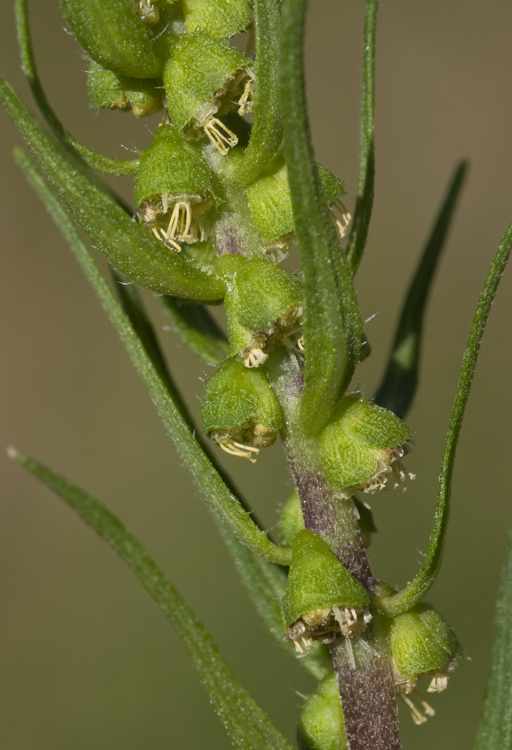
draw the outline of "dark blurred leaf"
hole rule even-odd
[[[360,146],[358,186],[353,220],[346,251],[348,261],[354,276],[358,268],[366,245],[373,204],[375,167],[374,128],[375,84],[375,49],[378,0],[366,0],[366,10],[364,30],[362,100],[360,126]]]
[[[467,168],[466,162],[461,162],[457,167],[428,241],[426,245],[408,291],[401,313],[384,377],[375,397],[376,403],[392,411],[403,419],[411,406],[417,388],[424,318],[426,308],[435,273],[446,239],[464,180]]]

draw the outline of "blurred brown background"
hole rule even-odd
[[[21,142],[6,116],[0,115],[1,213],[1,284],[0,435],[2,496],[0,506],[1,656],[0,746],[8,750],[118,750],[225,748],[230,746],[171,628],[121,563],[61,503],[5,458],[4,447],[13,443],[77,482],[108,504],[149,549],[204,622],[238,676],[285,733],[292,737],[302,699],[314,686],[311,677],[274,644],[251,609],[207,513],[184,472],[148,398],[116,336],[66,246],[11,159],[12,146]],[[414,575],[428,538],[442,448],[471,317],[491,258],[512,216],[512,7],[507,0],[414,3],[390,0],[381,4],[378,35],[376,136],[377,174],[375,207],[368,248],[356,283],[364,316],[379,315],[367,326],[374,354],[359,370],[359,382],[371,396],[381,374],[402,295],[457,159],[470,158],[470,175],[432,297],[426,334],[421,386],[408,422],[418,434],[407,466],[419,476],[404,496],[398,492],[375,495],[372,504],[379,531],[369,552],[376,573],[400,586]],[[512,269],[507,270],[494,305],[483,345],[460,445],[454,479],[453,509],[443,571],[429,598],[454,626],[472,661],[460,664],[445,694],[431,698],[438,715],[419,728],[403,713],[404,748],[467,750],[474,734],[488,670],[496,579],[512,514],[510,477]],[[309,103],[318,159],[348,181],[347,204],[353,205],[357,166],[362,0],[311,2],[307,57]],[[155,125],[118,113],[89,113],[85,92],[85,63],[74,40],[65,33],[57,1],[31,3],[35,48],[49,99],[71,132],[83,142],[109,155],[130,156],[122,147],[145,147]],[[222,457],[269,527],[291,487],[278,446],[263,452],[256,466]],[[147,294],[174,371],[196,413],[205,368],[168,329],[156,299]],[[28,101],[28,91],[19,68],[11,3],[1,0],[0,69]],[[130,197],[129,180],[121,188]]]

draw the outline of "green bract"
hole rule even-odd
[[[229,37],[246,29],[251,20],[251,8],[248,0],[183,0],[182,5],[184,18],[187,29],[190,33],[200,30],[217,39]]]
[[[138,216],[147,227],[151,228],[157,237],[175,249],[180,250],[179,242],[190,243],[207,240],[209,232],[208,214],[216,203],[217,195],[214,185],[215,179],[208,166],[194,145],[185,141],[172,125],[162,125],[156,132],[150,146],[142,155],[139,169],[136,176],[134,192]]]
[[[160,79],[144,79],[122,76],[93,62],[88,72],[87,85],[90,105],[95,108],[104,108],[124,110],[131,110],[135,116],[140,117],[152,115],[162,107],[162,85]]]
[[[225,304],[228,321],[228,328],[231,356],[239,355],[247,367],[256,367],[265,362],[271,350],[282,343],[289,344],[294,343],[300,328],[302,316],[300,281],[269,261],[262,259],[251,259],[234,255],[224,255],[215,262],[214,273],[225,281]]]
[[[336,675],[332,673],[323,679],[312,694],[308,697],[302,709],[298,733],[298,742],[300,750],[347,750],[348,746],[345,730],[343,714],[337,682]]]
[[[286,639],[293,642],[300,655],[304,652],[299,642],[300,640],[307,649],[311,647],[310,638],[325,643],[333,641],[339,633],[347,637],[360,634],[365,628],[371,617],[368,607],[370,603],[369,594],[363,585],[347,570],[333,553],[325,541],[311,530],[306,529],[296,535],[292,549],[292,564],[289,570],[286,590],[282,600],[283,619],[286,627]]]
[[[163,75],[168,110],[173,124],[188,138],[200,138],[207,135],[219,151],[224,154],[237,143],[237,138],[218,117],[234,109],[239,103],[243,113],[247,110],[252,88],[252,61],[242,52],[223,40],[215,40],[203,32],[193,34],[186,34],[180,37],[168,34],[157,41],[158,49],[165,60]]]
[[[279,524],[279,534],[281,542],[284,546],[291,547],[298,532],[305,528],[300,499],[297,492],[295,490],[283,507],[280,515]],[[371,535],[377,531],[373,519],[371,511],[361,502],[356,498],[352,498],[359,518],[359,525],[363,542],[367,549],[371,543]]]
[[[288,173],[283,151],[279,151],[271,160],[257,178],[247,186],[247,193],[253,221],[257,229],[270,244],[282,250],[288,246],[295,228],[288,178]],[[344,191],[344,181],[336,177],[322,165],[318,165],[319,173],[325,198],[329,205],[341,196]]]
[[[161,63],[154,53],[150,39],[143,23],[127,0],[61,0],[61,5],[69,28],[82,47],[95,62],[121,75],[139,78],[154,78],[160,75],[162,68]]]
[[[320,434],[321,457],[326,475],[332,485],[348,497],[357,489],[372,493],[378,489],[382,489],[386,484],[389,473],[393,470],[396,487],[406,475],[399,461],[406,452],[406,444],[412,434],[410,430],[396,415],[370,402],[365,401],[358,393],[343,398],[336,408],[328,424]]]
[[[201,403],[201,417],[205,433],[221,446],[227,452],[254,461],[254,454],[259,452],[259,448],[271,445],[275,440],[278,431],[282,426],[283,418],[281,408],[264,372],[246,368],[239,360],[229,359],[206,381],[204,394]]]

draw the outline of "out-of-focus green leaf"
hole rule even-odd
[[[434,279],[435,273],[448,233],[467,169],[467,162],[461,162],[457,167],[408,291],[401,313],[385,374],[375,397],[377,403],[403,419],[411,406],[417,388],[424,318],[430,290]]]
[[[169,580],[139,543],[125,528],[123,524],[100,503],[78,487],[35,460],[11,448],[8,454],[61,498],[78,514],[80,518],[98,534],[130,568],[144,588],[174,627],[187,653],[197,670],[214,708],[235,746],[241,750],[292,750],[292,746],[285,739],[234,676],[209,635],[194,613]]]
[[[496,604],[496,617],[495,621],[490,675],[488,681],[482,714],[473,750],[509,750],[512,746],[512,528],[509,533],[502,567]]]
[[[375,52],[378,0],[366,0],[366,10],[364,31],[362,101],[360,127],[360,148],[358,185],[354,215],[346,252],[349,264],[354,275],[358,269],[366,244],[373,205],[375,170],[374,122],[375,90]]]
[[[163,306],[170,318],[174,327],[186,344],[208,364],[218,365],[229,356],[229,344],[226,336],[204,305],[200,303],[187,302],[175,297],[162,296],[161,301]]]
[[[362,325],[350,270],[340,247],[323,192],[312,144],[306,106],[303,64],[303,47],[307,0],[284,0],[282,15],[281,60],[281,83],[284,135],[284,146],[296,233],[299,240],[303,281],[305,384],[301,402],[301,419],[306,430],[312,434],[319,432],[325,424],[340,393],[348,386],[359,357],[362,333]]]
[[[440,569],[449,516],[452,478],[456,450],[483,334],[493,301],[501,278],[512,249],[512,223],[505,234],[493,260],[477,305],[464,355],[459,382],[446,439],[440,474],[437,504],[428,547],[424,561],[418,573],[408,585],[396,594],[385,598],[378,603],[381,608],[388,616],[395,616],[408,610],[422,600],[435,581]]]
[[[38,107],[48,123],[59,138],[76,152],[90,168],[107,175],[123,175],[135,173],[139,165],[139,159],[125,161],[115,160],[96,153],[81,144],[65,129],[49,103],[43,88],[38,74],[34,56],[29,23],[28,10],[28,0],[15,0],[15,11],[17,32],[23,70],[27,79]]]
[[[289,565],[291,561],[291,550],[272,543],[264,531],[258,528],[251,517],[231,491],[210,461],[178,407],[173,400],[141,341],[80,237],[70,219],[30,161],[23,153],[17,151],[16,159],[43,201],[53,219],[62,232],[115,327],[135,366],[142,378],[185,467],[200,490],[204,500],[229,528],[256,553],[278,564]]]
[[[105,192],[92,182],[71,163],[71,155],[63,153],[55,146],[4,79],[0,75],[0,101],[30,148],[46,177],[77,222],[88,235],[93,243],[117,269],[141,285],[163,293],[193,299],[212,301],[223,297],[223,286],[220,281],[194,268],[172,250],[167,247],[136,222]]]

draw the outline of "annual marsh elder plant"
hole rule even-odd
[[[366,0],[360,170],[353,218],[343,204],[344,182],[315,161],[305,104],[302,53],[307,2],[297,0],[60,0],[66,23],[90,60],[86,86],[93,107],[125,110],[140,118],[159,112],[161,117],[148,149],[132,161],[120,162],[90,151],[67,132],[48,103],[37,74],[31,46],[26,0],[15,0],[22,64],[49,132],[41,128],[5,81],[0,79],[0,98],[34,157],[17,150],[15,158],[65,236],[131,356],[186,467],[212,513],[257,610],[274,638],[318,679],[318,687],[305,703],[295,741],[300,748],[323,750],[400,748],[396,702],[403,699],[417,725],[433,714],[425,693],[444,691],[463,650],[447,621],[424,600],[439,571],[448,519],[454,456],[483,331],[512,243],[512,227],[507,231],[491,265],[472,323],[444,451],[436,511],[424,563],[403,591],[394,589],[371,568],[366,551],[375,529],[366,499],[385,487],[399,487],[414,478],[406,469],[412,431],[405,420],[416,389],[423,317],[430,285],[464,178],[465,164],[457,168],[406,297],[385,375],[373,400],[350,386],[359,363],[370,354],[353,284],[364,251],[372,207],[374,170],[373,119],[377,0]],[[140,544],[101,503],[35,460],[11,448],[11,456],[51,488],[124,559],[176,629],[234,746],[241,748],[293,748],[236,679],[194,613]],[[283,509],[279,531],[273,538],[259,526],[246,501],[217,465],[218,450],[250,462],[279,439],[284,448],[295,490]],[[509,570],[512,553],[509,545],[500,588],[493,668],[475,749],[510,748],[512,735],[509,699],[512,688],[508,626],[512,610]],[[175,385],[136,286],[155,290],[185,343],[216,370],[206,381],[201,404],[202,430],[197,429]],[[134,203],[128,207],[96,175],[134,175]],[[99,270],[76,228],[80,227],[111,263],[115,292]],[[280,264],[295,244],[300,252],[300,274],[289,274]],[[222,331],[209,313],[209,305],[224,304],[228,331]],[[243,51],[232,42],[240,32],[248,32]]]

